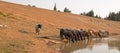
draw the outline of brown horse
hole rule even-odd
[[[90,33],[90,36],[93,37],[98,37],[102,38],[102,37],[99,32],[99,31],[94,30],[90,29],[89,28],[88,33]]]
[[[109,36],[109,32],[105,30],[99,30],[98,32],[100,33],[97,33],[103,37],[108,37]]]

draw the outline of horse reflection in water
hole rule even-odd
[[[104,41],[102,39],[98,39],[92,40],[93,39],[89,40],[84,40],[79,42],[71,43],[66,44],[61,46],[60,48],[60,52],[63,53],[70,53],[74,51],[79,50],[86,49],[86,48],[90,50],[92,50],[93,46],[96,44],[102,42],[100,41]]]

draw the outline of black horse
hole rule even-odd
[[[66,40],[70,42],[71,40],[72,42],[76,41],[76,42],[81,40],[85,40],[85,38],[89,39],[91,35],[88,31],[82,30],[75,30],[65,29],[61,28],[60,31],[60,36],[61,40],[66,39],[68,39]]]
[[[77,41],[83,40],[82,36],[82,32],[78,30],[72,30],[75,37],[73,38]]]
[[[73,37],[72,37],[74,41],[78,41],[79,39],[77,30],[71,30],[71,31],[73,35]]]
[[[71,30],[67,29],[65,29],[61,28],[60,31],[60,36],[61,40],[66,39],[67,39],[68,42],[72,41],[73,43],[74,41],[74,36]]]
[[[89,41],[91,35],[90,34],[89,32],[82,29],[80,29],[79,32],[81,39],[81,40],[85,40],[86,36]]]

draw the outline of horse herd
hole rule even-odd
[[[90,30],[85,30],[81,29],[77,30],[76,29],[72,30],[73,29],[67,29],[61,28],[60,31],[60,39],[62,40],[66,39],[67,41],[68,42],[73,41],[71,42],[79,41],[83,40],[88,39],[88,40],[93,37],[97,37],[101,38],[104,37],[108,37],[109,33],[108,31],[103,30],[99,30],[97,31],[89,29]]]
[[[108,37],[109,33],[108,31],[103,30],[99,30],[97,31],[89,29],[90,30],[85,30],[81,29],[77,30],[76,29],[72,30],[73,29],[68,29],[60,28],[60,39],[62,40],[67,39],[68,42],[72,41],[73,42],[77,41],[84,40],[87,38],[88,40],[93,37],[100,37],[100,38],[104,37]],[[40,30],[42,27],[42,25],[40,24],[36,24],[35,27],[35,32],[39,35]]]

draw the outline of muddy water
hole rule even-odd
[[[100,38],[94,38],[90,40],[86,40],[78,42],[66,44],[57,44],[50,46],[49,47],[62,53],[120,53],[120,36],[116,36],[118,37],[113,37],[98,39]]]

